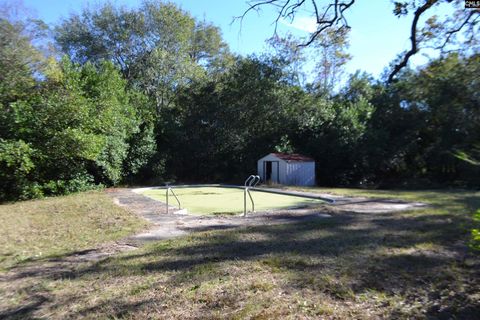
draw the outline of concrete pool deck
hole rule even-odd
[[[337,212],[345,212],[362,214],[371,213],[385,213],[424,208],[426,204],[415,202],[407,202],[399,200],[378,199],[359,197],[345,197],[328,194],[318,194],[293,191],[289,192],[300,196],[305,195],[327,197],[335,200],[335,204],[327,204],[312,208],[273,210],[253,213],[245,217],[237,215],[233,216],[204,216],[184,214],[166,214],[166,204],[138,193],[138,189],[118,188],[106,190],[114,202],[119,205],[149,221],[153,225],[150,229],[125,239],[128,243],[139,244],[146,242],[169,239],[195,232],[210,230],[227,229],[250,226],[296,223],[303,221],[328,218]],[[171,207],[171,212],[175,211],[175,207]]]
[[[229,229],[250,226],[273,225],[314,221],[318,219],[333,219],[338,215],[391,213],[427,207],[424,203],[410,203],[402,201],[354,197],[345,197],[326,194],[323,195],[335,199],[335,205],[326,205],[313,209],[278,210],[258,213],[245,217],[239,216],[202,216],[167,214],[165,204],[137,193],[133,189],[125,188],[112,188],[105,191],[116,204],[126,209],[151,223],[150,228],[142,232],[118,241],[106,243],[91,249],[73,253],[66,257],[59,259],[51,259],[39,267],[27,265],[16,271],[31,274],[45,274],[63,272],[69,272],[73,265],[80,263],[98,261],[119,253],[136,249],[144,244],[149,242],[165,240],[186,235],[191,233],[212,230]]]
[[[245,199],[246,201],[247,211],[251,211],[254,203],[255,212],[264,212],[273,210],[297,208],[304,208],[324,204],[333,200],[326,199],[315,196],[307,196],[295,194],[287,191],[253,188],[249,188],[249,193],[246,199],[243,187],[234,186],[212,185],[190,186],[192,185],[183,185],[167,188],[137,189],[131,190],[156,200],[165,203],[167,200],[166,194],[169,193],[169,200],[170,204],[186,209],[188,214],[197,215],[236,215],[244,213]]]

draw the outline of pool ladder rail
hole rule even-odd
[[[261,180],[260,176],[256,175],[251,175],[245,180],[244,185],[244,218],[247,214],[247,193],[251,203],[252,208],[251,212],[255,212],[255,204],[252,196],[250,190],[250,188],[254,188]],[[169,211],[169,199],[170,193],[173,195],[176,200],[178,204],[179,211],[182,211],[181,204],[180,200],[179,199],[173,189],[174,188],[167,185],[166,188],[166,212],[168,215]]]
[[[260,176],[256,175],[251,175],[245,180],[244,185],[244,212],[243,216],[245,217],[247,214],[247,193],[249,197],[251,202],[252,208],[252,212],[255,212],[255,206],[254,201],[249,189],[255,187],[261,180]]]
[[[168,215],[169,211],[169,193],[171,193],[177,201],[180,212],[182,210],[181,208],[181,204],[177,196],[173,190],[173,188],[169,186],[167,186],[166,191],[166,212]]]

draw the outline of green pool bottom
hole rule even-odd
[[[244,209],[244,193],[243,189],[222,187],[189,187],[185,188],[174,188],[174,191],[180,200],[182,207],[187,209],[189,214],[197,214],[201,215],[210,214],[233,214],[242,213]],[[322,200],[311,199],[295,196],[276,194],[250,190],[251,194],[255,204],[255,211],[263,211],[267,210],[309,206],[324,203]],[[166,202],[166,189],[150,189],[142,192],[142,194],[156,200]],[[177,202],[173,196],[169,196],[170,205],[177,206]],[[247,194],[247,209],[251,211],[251,203]]]

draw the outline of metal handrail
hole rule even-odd
[[[251,175],[245,180],[244,185],[244,218],[247,214],[247,193],[251,201],[252,207],[252,212],[255,212],[255,206],[253,198],[250,192],[249,188],[254,187],[257,185],[261,178],[257,175]]]
[[[181,204],[179,200],[172,187],[167,187],[166,192],[166,212],[168,215],[169,211],[169,192],[170,190],[172,194],[175,198],[178,204],[180,210],[181,208]]]
[[[253,180],[251,184],[251,187],[256,187],[256,186],[261,180],[260,176],[258,175],[256,175]]]
[[[255,179],[255,176],[254,175],[250,175],[245,181],[244,186],[247,187],[247,183],[249,186],[251,181],[250,179]]]
[[[250,198],[252,206],[252,212],[255,212],[255,207],[253,199],[251,194],[249,188],[247,188],[247,192]]]

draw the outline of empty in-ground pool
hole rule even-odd
[[[225,187],[177,187],[173,189],[181,203],[182,208],[186,208],[189,214],[234,214],[243,212],[244,208],[244,190],[241,188]],[[250,190],[252,196],[255,204],[255,211],[264,211],[276,209],[282,209],[303,207],[317,205],[326,203],[320,199],[312,199],[304,197]],[[164,202],[166,201],[166,189],[156,189],[154,188],[141,191],[142,194],[151,198]],[[172,205],[177,205],[176,200],[170,194],[168,202]],[[247,198],[247,209],[251,210],[250,198]]]

